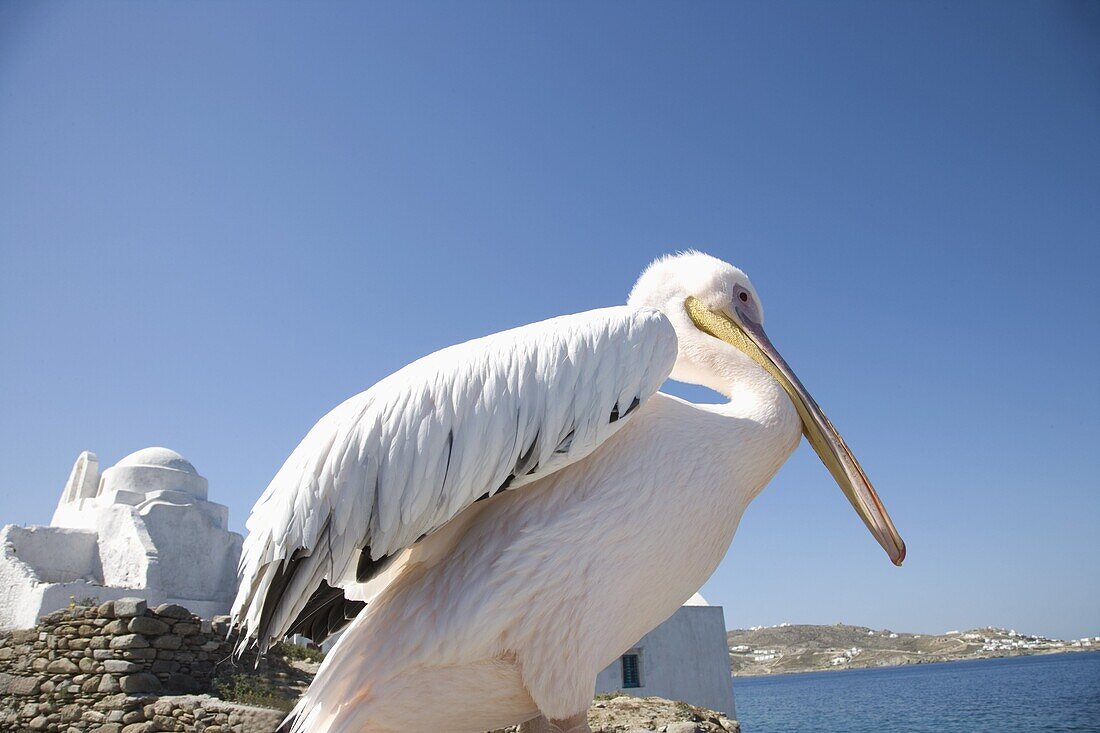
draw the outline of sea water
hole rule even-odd
[[[1018,733],[1034,731],[1100,732],[1100,651],[1046,655],[759,677],[739,677],[734,679],[737,714],[745,733]]]

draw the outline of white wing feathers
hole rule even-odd
[[[252,510],[241,562],[241,581],[234,607],[234,619],[243,626],[243,639],[256,639],[262,650],[290,630],[323,582],[338,587],[366,579],[389,558],[447,522],[478,499],[524,485],[587,456],[619,428],[630,413],[656,391],[671,371],[676,354],[676,336],[669,322],[658,310],[623,306],[552,319],[450,347],[416,361],[335,408],[315,425],[288,459]]]

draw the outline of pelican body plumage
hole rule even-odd
[[[744,272],[711,256],[691,251],[657,260],[638,278],[626,305],[560,317],[453,346],[418,360],[340,405],[314,426],[272,480],[250,515],[234,612],[242,642],[265,650],[291,632],[318,640],[344,630],[285,726],[292,731],[352,732],[446,731],[475,733],[522,722],[527,730],[583,733],[597,673],[684,603],[705,582],[726,553],[744,510],[806,436],[878,542],[899,565],[906,549],[874,490],[842,439],[765,335],[760,299]],[[697,405],[657,391],[667,378],[708,386],[729,398],[719,405]]]

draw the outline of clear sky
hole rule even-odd
[[[255,498],[306,430],[330,407],[417,357],[448,344],[554,315],[622,302],[639,270],[658,254],[695,246],[740,266],[752,276],[767,310],[769,333],[861,458],[910,547],[905,568],[892,567],[806,444],[746,513],[728,557],[704,589],[733,627],[784,622],[849,623],[928,632],[990,624],[1062,636],[1100,633],[1100,368],[1100,253],[1100,14],[1095,3],[961,3],[337,3],[3,3],[0,17],[0,521],[46,524],[77,453],[93,449],[104,467],[149,444],[173,447],[195,463],[239,531]],[[669,385],[674,394],[711,400],[702,390]]]

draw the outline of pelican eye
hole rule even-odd
[[[738,297],[742,302],[746,302],[747,303],[749,299],[748,295],[746,292],[742,291],[743,292],[740,292]]]

